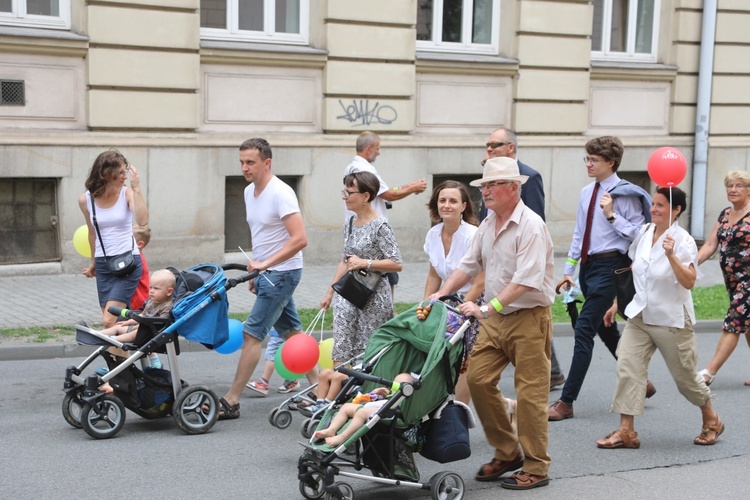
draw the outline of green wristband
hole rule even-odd
[[[496,312],[500,313],[503,309],[503,306],[497,298],[493,298],[492,300],[491,298],[490,304],[492,305]]]
[[[578,264],[578,260],[570,258],[567,258],[566,262],[571,265],[574,266],[575,266]]]

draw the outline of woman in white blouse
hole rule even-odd
[[[697,249],[694,239],[676,223],[676,218],[686,209],[686,194],[678,188],[672,188],[671,208],[669,188],[659,188],[654,195],[651,209],[652,223],[644,225],[629,250],[636,294],[624,312],[628,319],[617,349],[617,383],[611,410],[620,414],[620,428],[596,443],[599,448],[637,448],[641,445],[634,428],[634,416],[643,414],[649,361],[658,347],[682,395],[694,405],[700,407],[702,415],[702,433],[693,440],[696,445],[713,445],[725,426],[711,405],[711,392],[701,376],[695,372],[697,361],[697,342],[693,327],[695,320],[691,291],[696,279]],[[613,322],[616,304],[606,314],[605,323]]]
[[[425,287],[424,300],[439,290],[442,284],[456,268],[468,249],[476,231],[479,222],[475,214],[468,190],[465,185],[456,181],[448,180],[443,182],[434,189],[428,204],[431,220],[438,223],[430,229],[425,239],[424,249],[429,257],[430,267]],[[459,292],[464,301],[478,301],[484,290],[484,274],[482,273],[463,287]],[[456,399],[468,404],[470,396],[465,377],[465,365],[456,387]],[[478,322],[474,322],[476,326],[467,330],[467,359],[478,332]]]

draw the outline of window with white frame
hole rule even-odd
[[[30,27],[36,27],[62,29],[70,29],[70,0],[0,0],[0,24]]]
[[[448,52],[460,52],[496,54],[498,50],[500,9],[500,0],[417,0],[417,48],[421,50]]]
[[[257,42],[308,44],[309,0],[200,0],[200,15],[201,37],[211,39],[238,40]]]
[[[657,58],[659,16],[660,0],[594,0],[594,14],[592,36],[592,58],[611,60],[655,62]]]

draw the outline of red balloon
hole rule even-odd
[[[318,343],[312,336],[304,334],[296,334],[284,342],[281,348],[281,358],[284,366],[291,372],[299,374],[308,372],[316,366],[320,355]]]
[[[653,182],[662,187],[677,186],[685,177],[687,170],[687,163],[685,157],[678,149],[671,147],[661,147],[653,152],[648,161],[648,174]]]

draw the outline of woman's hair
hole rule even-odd
[[[128,161],[117,149],[111,149],[102,153],[97,157],[92,166],[85,184],[86,188],[94,198],[98,198],[104,194],[106,186],[110,179],[118,174],[120,169],[123,165],[128,166]]]
[[[677,216],[678,218],[687,208],[686,193],[677,187],[671,187],[671,208],[672,210],[678,207],[681,209]],[[659,187],[655,192],[661,194],[668,200],[670,200],[670,188],[666,187]]]
[[[732,180],[739,180],[743,182],[746,187],[750,187],[750,173],[743,171],[730,171],[725,175],[724,182],[725,186],[729,184]]]
[[[467,204],[462,214],[462,219],[468,223],[478,227],[479,223],[478,217],[475,215],[472,201],[468,190],[465,185],[457,181],[451,180],[446,180],[434,188],[430,199],[427,205],[428,207],[431,220],[436,223],[441,221],[437,205],[438,199],[441,191],[445,189],[455,189],[459,190],[461,197],[461,201]]]
[[[612,167],[613,172],[617,171],[620,165],[624,150],[623,144],[619,138],[612,136],[603,136],[591,140],[586,143],[585,148],[589,155],[597,155],[602,157],[606,160],[615,162]]]
[[[370,196],[368,202],[372,202],[377,197],[380,187],[380,183],[377,176],[369,172],[363,171],[360,171],[345,175],[344,179],[344,185],[347,187],[354,187],[355,180],[360,193],[368,193]]]

